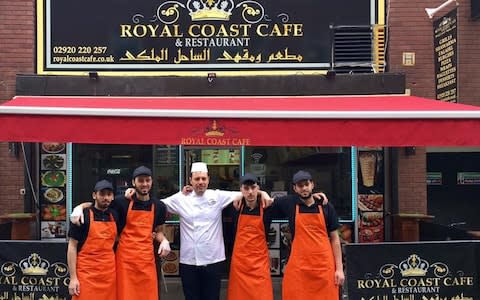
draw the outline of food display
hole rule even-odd
[[[64,205],[52,204],[48,204],[50,205],[46,205],[42,206],[42,216],[43,220],[52,221],[65,221],[66,219],[66,209]]]
[[[177,250],[172,250],[164,259],[162,263],[162,269],[165,275],[168,276],[178,275],[179,273],[179,251]]]
[[[352,228],[351,224],[341,224],[341,225],[338,230],[340,238],[343,243],[349,243],[353,242],[352,235]]]
[[[41,234],[42,238],[61,238],[66,236],[66,222],[47,221],[43,221],[42,223],[41,221]]]
[[[43,194],[44,198],[44,199],[51,203],[57,203],[63,200],[64,198],[64,194],[62,190],[58,188],[47,188]]]
[[[47,153],[57,153],[61,152],[65,150],[65,143],[45,142],[47,143],[42,143],[42,150]]]
[[[61,171],[48,171],[43,173],[42,172],[41,179],[42,185],[46,187],[62,187],[65,185],[66,181],[66,177],[65,172]]]
[[[367,195],[361,194],[363,195],[358,195],[358,207],[360,211],[383,211],[383,206],[384,198],[382,194],[373,194]]]
[[[45,170],[50,170],[65,169],[65,165],[66,159],[65,155],[59,154],[48,154],[46,155],[42,155],[42,160],[41,158],[42,164],[42,169]]]
[[[360,214],[359,231],[359,242],[384,242],[384,219],[383,212],[363,212]]]

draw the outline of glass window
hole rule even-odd
[[[293,192],[291,179],[294,173],[300,170],[304,170],[308,171],[312,174],[315,185],[315,190],[325,192],[336,209],[340,219],[352,219],[352,201],[351,195],[352,191],[351,162],[351,147],[245,147],[245,172],[250,172],[256,175],[260,178],[262,189],[274,195],[281,195]]]
[[[73,144],[73,178],[72,191],[73,207],[80,203],[92,200],[91,196],[94,185],[98,180],[105,179],[111,181],[115,189],[115,194],[123,194],[126,188],[131,186],[131,176],[134,169],[140,165],[144,165],[151,168],[153,158],[151,145],[107,145],[85,144]]]

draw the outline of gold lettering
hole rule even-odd
[[[287,23],[285,24],[275,24],[270,28],[268,24],[262,24],[258,25],[256,31],[258,35],[264,37],[268,36],[279,37],[286,37],[290,36],[295,37],[303,36],[303,24],[295,24]]]

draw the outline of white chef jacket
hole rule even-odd
[[[169,212],[176,214],[180,216],[180,263],[191,265],[201,266],[211,264],[225,260],[225,252],[223,236],[222,215],[222,210],[231,203],[236,196],[240,195],[240,192],[207,189],[201,197],[194,192],[184,195],[180,192],[162,200],[166,205]]]

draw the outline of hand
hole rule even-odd
[[[335,285],[339,285],[341,286],[343,285],[345,280],[345,276],[343,270],[341,269],[335,271]]]
[[[193,191],[193,187],[190,185],[185,185],[182,190],[182,194],[184,195],[188,195],[189,194]]]
[[[167,256],[170,252],[171,251],[170,246],[170,245],[169,241],[165,238],[160,244],[158,250],[158,255],[163,258]]]
[[[273,205],[274,199],[275,198],[271,198],[265,191],[260,191],[261,195],[261,199],[262,207],[265,208],[269,207],[269,206]]]
[[[84,223],[84,218],[83,209],[82,205],[77,205],[73,210],[70,216],[70,221],[75,225],[79,225]]]
[[[239,194],[241,195],[235,196],[235,198],[233,200],[233,205],[235,209],[235,210],[239,211],[241,207],[243,195]]]
[[[125,191],[124,196],[124,197],[130,200],[132,200],[132,198],[135,193],[135,189],[133,188],[129,188]]]
[[[314,199],[318,200],[322,200],[323,199],[322,205],[326,205],[329,201],[328,198],[325,193],[321,192],[317,193],[314,193],[313,195]]]
[[[77,296],[81,295],[80,294],[80,284],[77,278],[73,279],[71,279],[69,285],[69,294],[72,296],[76,295]]]

